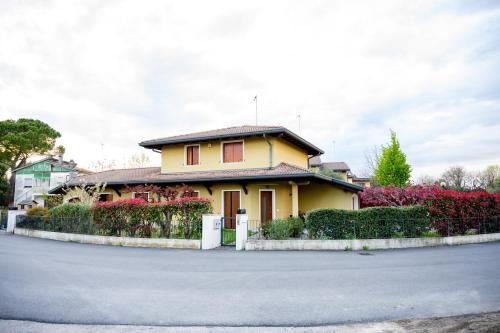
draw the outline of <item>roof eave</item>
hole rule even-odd
[[[181,143],[185,143],[214,140],[234,138],[247,137],[262,135],[267,134],[283,134],[287,135],[300,142],[304,146],[308,148],[307,150],[310,155],[319,155],[325,152],[306,140],[285,128],[275,128],[273,129],[255,131],[243,133],[216,135],[203,136],[192,138],[167,139],[163,140],[162,139],[154,140],[148,140],[140,142],[139,146],[150,149],[160,149],[165,145]]]
[[[362,186],[355,185],[350,183],[335,179],[315,173],[303,173],[301,174],[266,175],[251,176],[221,177],[215,177],[193,178],[169,180],[153,179],[138,179],[126,181],[109,181],[105,182],[107,186],[145,184],[178,184],[201,183],[210,183],[240,181],[271,180],[305,179],[304,178],[316,179],[331,183],[348,190],[359,191],[363,190]],[[62,188],[65,186],[76,186],[84,184],[82,183],[67,183],[59,186],[49,191],[49,194],[54,194],[61,193]],[[93,182],[86,182],[85,185],[93,185]]]

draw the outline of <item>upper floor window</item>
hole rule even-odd
[[[190,145],[185,147],[185,151],[186,159],[185,164],[188,165],[199,165],[200,159],[200,146],[198,145]]]
[[[223,156],[222,157],[223,163],[231,163],[242,162],[243,160],[243,141],[235,141],[233,142],[223,142],[222,145],[222,152]]]
[[[24,188],[31,188],[32,186],[32,178],[25,178],[24,181]]]

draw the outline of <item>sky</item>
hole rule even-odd
[[[395,131],[413,169],[414,180],[423,174],[437,176],[450,165],[461,165],[470,170],[479,170],[490,164],[500,163],[500,1],[170,1],[28,1],[0,0],[0,119],[38,118],[63,134],[57,143],[66,146],[66,159],[73,158],[81,167],[89,167],[99,159],[114,160],[120,168],[131,155],[146,151],[154,165],[160,164],[159,155],[138,146],[139,141],[190,132],[256,123],[254,95],[258,95],[258,124],[263,125],[283,125],[325,150],[322,161],[346,161],[355,173],[362,174],[366,169],[365,152],[388,142],[391,130]]]

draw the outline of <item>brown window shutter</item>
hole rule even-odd
[[[234,152],[233,154],[234,158],[234,162],[242,162],[243,160],[243,143],[241,142],[235,142],[237,143],[233,143],[234,147]]]
[[[198,165],[199,163],[199,146],[192,146],[192,165]]]
[[[230,143],[226,143],[224,144],[223,145],[223,161],[224,163],[228,163],[233,162],[233,148],[231,144]]]
[[[192,165],[192,148],[193,147],[189,146],[187,147],[186,148],[186,164],[188,165]]]

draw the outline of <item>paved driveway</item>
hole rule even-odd
[[[194,250],[168,250],[113,247],[60,242],[4,235],[0,235],[0,318],[69,323],[167,325],[316,325],[363,321],[455,315],[500,310],[500,243],[391,251],[375,251],[370,256],[360,255],[356,252],[238,252],[227,250],[198,251]]]

